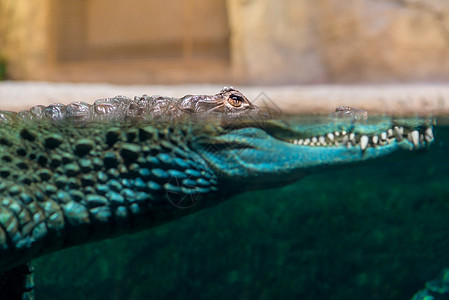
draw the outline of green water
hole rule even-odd
[[[293,185],[280,189],[243,194],[215,207],[162,226],[139,233],[80,247],[71,248],[36,260],[36,299],[364,299],[409,299],[444,267],[449,267],[449,126],[440,126],[435,129],[436,141],[427,152],[396,157],[367,165],[309,176]]]

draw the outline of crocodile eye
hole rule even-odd
[[[232,106],[237,107],[243,106],[242,105],[244,101],[242,97],[237,95],[234,95],[234,94],[229,97],[228,101]]]

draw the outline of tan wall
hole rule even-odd
[[[163,1],[149,1],[131,0],[127,1],[115,0],[95,0],[87,2],[87,23],[88,29],[87,31],[88,43],[93,46],[112,46],[132,44],[138,44],[148,40],[150,34],[152,39],[168,43],[183,39],[182,25],[183,17],[182,5],[176,5],[177,0]],[[126,27],[123,27],[121,22],[114,22],[114,20],[119,20],[123,18],[122,11],[127,11],[126,16],[128,18]],[[165,30],[152,30],[153,23],[158,23]],[[98,14],[99,10],[104,13]]]
[[[424,80],[447,80],[449,76],[449,28],[444,27],[444,21],[449,27],[449,3],[437,0],[428,1],[424,0],[408,1],[380,0],[376,1],[366,0],[287,0],[281,1],[259,0],[229,0],[229,7],[232,30],[232,52],[233,63],[239,74],[259,83],[297,83],[407,81]],[[400,2],[409,3],[427,3],[433,6],[417,5],[401,5]]]
[[[243,80],[247,78],[250,82],[269,83],[287,83],[298,82],[303,83],[321,81],[325,77],[326,71],[316,44],[316,38],[312,27],[313,23],[313,8],[318,1],[290,0],[279,1],[263,0],[253,1],[229,0],[228,5],[231,28],[231,56],[235,74]]]
[[[173,43],[183,40],[185,32],[183,27],[185,19],[185,9],[179,0],[152,1],[132,0],[91,0],[87,2],[87,38],[90,45],[99,47],[135,44],[144,43],[148,41],[156,41],[162,43]],[[219,1],[203,1],[195,0],[187,3],[191,5],[192,15],[196,17],[193,21],[192,31],[195,33],[196,40],[212,40],[219,35],[227,35],[226,29],[220,24],[226,23],[226,19],[216,22],[217,18],[225,19],[227,14],[214,15],[215,10],[220,10],[221,5]],[[201,16],[211,16],[215,21],[211,21],[207,23],[207,27],[198,22],[194,22]],[[126,26],[123,26],[122,22],[114,21],[126,18]]]
[[[148,41],[150,31],[152,40],[163,41],[185,40],[190,35],[206,41],[226,37],[230,30],[229,50],[230,59],[213,57],[206,59],[181,63],[147,58],[142,58],[126,61],[97,61],[66,63],[57,60],[55,25],[52,21],[52,0],[2,0],[0,6],[7,4],[14,8],[14,12],[0,15],[0,36],[2,36],[2,22],[9,25],[6,43],[0,39],[0,51],[6,55],[9,61],[9,75],[15,79],[31,79],[65,81],[104,81],[130,83],[170,83],[193,82],[255,83],[264,84],[299,83],[437,81],[449,80],[449,27],[449,2],[440,0],[316,0],[227,0],[227,13],[224,9],[221,14],[206,0],[193,0],[158,2],[135,0],[125,2],[116,0],[89,0],[86,21],[88,46],[102,48],[135,45]],[[210,21],[191,27],[190,32],[182,32],[178,29],[183,27],[181,20],[185,15],[177,4],[182,2],[189,5],[193,18]],[[116,21],[125,12],[127,23],[126,29]],[[150,17],[161,25],[160,29],[152,28]],[[222,26],[227,23],[228,29]]]
[[[0,54],[2,54],[8,59],[8,74],[11,78],[24,79],[42,79],[46,77],[48,65],[47,61],[48,41],[47,21],[48,19],[48,4],[49,0],[0,0],[0,21],[5,25],[0,25],[0,36],[4,37],[0,41]]]

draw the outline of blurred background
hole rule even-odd
[[[0,109],[21,110],[37,104],[64,103],[125,95],[157,94],[178,97],[188,94],[214,94],[224,86],[234,85],[256,103],[269,100],[286,113],[330,113],[339,105],[350,105],[376,113],[449,115],[449,0],[99,0],[0,0]],[[348,295],[359,295],[361,299],[399,299],[400,291],[411,296],[448,263],[447,222],[447,144],[444,140],[424,159],[398,164],[381,164],[375,169],[363,169],[307,179],[302,184],[284,189],[243,196],[220,207],[220,212],[212,210],[140,234],[94,244],[86,248],[75,248],[38,260],[37,291],[51,299],[106,299],[146,299],[153,298],[180,299],[185,295],[204,300],[236,295],[252,299],[271,299],[303,293],[311,297],[289,297],[299,299],[348,299]],[[389,292],[390,298],[380,297]]]
[[[390,85],[405,84],[403,99],[414,98],[416,85],[434,85],[422,93],[430,95],[438,82],[438,96],[425,96],[432,104],[431,110],[445,110],[438,101],[446,103],[447,89],[444,84],[449,78],[449,2],[442,0],[288,0],[281,1],[267,0],[129,0],[125,1],[113,0],[0,0],[0,78],[4,80],[154,85],[207,84],[246,86],[262,86],[257,91],[269,91],[270,97],[287,101],[314,99],[317,85]],[[289,95],[270,91],[270,86],[293,86]],[[303,98],[297,88],[311,86],[312,94]],[[361,98],[350,93],[338,98]],[[335,91],[322,97],[329,99],[335,95]],[[248,92],[256,97],[258,92],[249,88]],[[0,101],[10,94],[0,92]],[[378,94],[374,94],[376,99],[383,98]],[[376,93],[377,86],[369,90]]]

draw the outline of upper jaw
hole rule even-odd
[[[398,124],[384,130],[368,133],[362,133],[355,130],[351,131],[341,130],[332,131],[322,135],[302,138],[294,138],[287,141],[299,146],[300,145],[314,147],[318,146],[325,147],[334,147],[338,146],[353,147],[360,147],[362,151],[370,147],[381,147],[395,142],[399,143],[405,141],[409,142],[412,147],[410,150],[421,148],[432,142],[434,138],[432,126],[423,126],[415,128],[402,126]]]
[[[360,147],[362,151],[371,148],[376,148],[396,143],[410,150],[423,148],[433,142],[434,138],[432,125],[435,120],[427,118],[393,119],[385,117],[373,117],[368,121],[338,120],[326,117],[325,118],[303,119],[266,120],[256,124],[253,120],[246,125],[249,127],[253,126],[262,128],[269,135],[278,140],[296,145],[310,147]],[[245,127],[240,124],[240,128]]]
[[[331,122],[311,123],[285,119],[283,120],[269,120],[259,123],[254,120],[249,120],[236,125],[224,128],[212,138],[208,136],[198,144],[200,153],[220,175],[220,181],[238,182],[243,180],[247,181],[247,187],[254,186],[265,188],[286,185],[312,172],[319,170],[362,162],[389,156],[402,150],[416,150],[424,148],[433,141],[432,120],[400,120],[394,121],[387,119],[369,123],[339,122]]]

